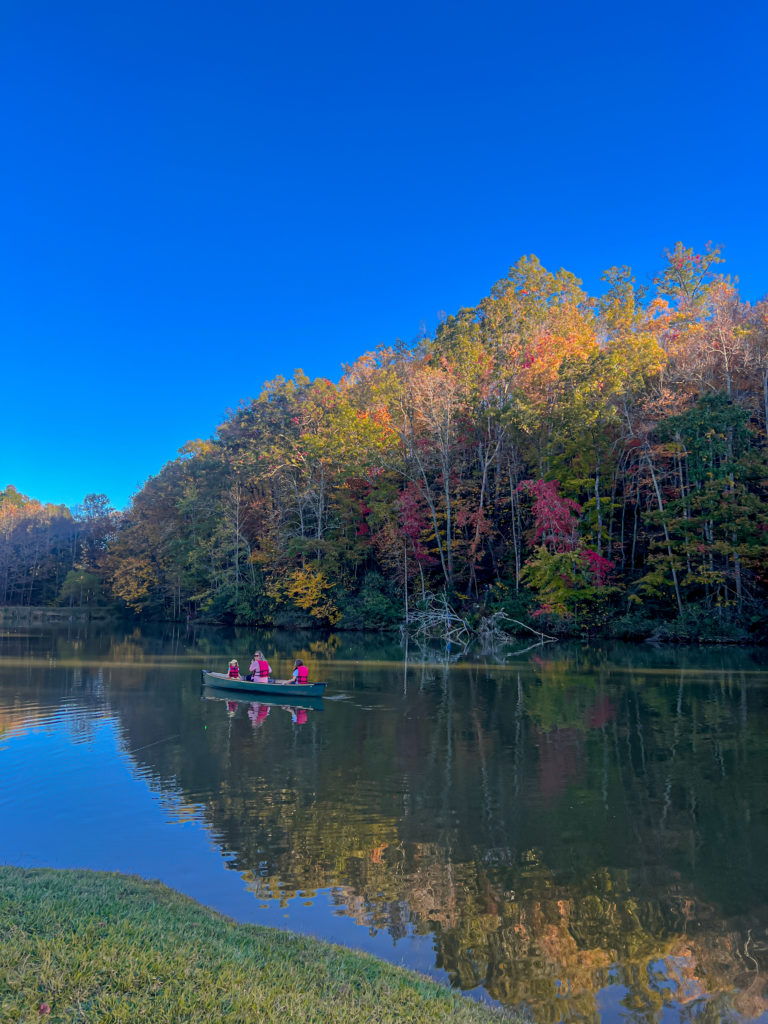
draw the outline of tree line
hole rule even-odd
[[[111,510],[104,496],[90,495],[77,510],[42,505],[9,488],[0,494],[0,603],[109,602],[142,617],[376,629],[402,622],[438,592],[468,615],[497,610],[562,632],[736,639],[764,626],[768,577],[768,445],[768,299],[752,304],[741,299],[735,282],[718,272],[723,254],[713,245],[700,254],[677,243],[649,288],[639,287],[627,266],[608,270],[601,295],[590,296],[572,272],[549,272],[533,255],[519,260],[478,305],[445,317],[432,337],[380,347],[345,367],[341,380],[277,377],[227,415],[212,439],[192,441],[136,494],[124,514]]]

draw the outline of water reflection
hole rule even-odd
[[[227,716],[234,719],[240,707],[245,707],[248,718],[254,728],[263,725],[274,707],[289,714],[293,725],[303,725],[307,723],[311,712],[323,712],[323,698],[272,697],[262,700],[255,700],[253,695],[245,696],[236,692],[204,684],[200,693],[204,700],[217,701],[225,705]]]
[[[48,780],[36,778],[40,746],[24,744],[42,733],[98,748],[104,723],[110,723],[134,775],[171,808],[170,821],[203,823],[223,858],[247,883],[237,915],[257,920],[263,906],[291,910],[290,927],[330,931],[336,913],[360,926],[358,935],[387,935],[407,964],[414,939],[425,935],[434,946],[434,966],[467,991],[481,989],[504,1004],[529,1006],[538,1021],[760,1020],[768,1009],[765,975],[768,964],[768,771],[766,767],[768,679],[761,652],[549,647],[505,665],[402,663],[390,641],[318,638],[242,633],[187,634],[183,631],[5,636],[0,664],[0,771],[14,758],[26,793],[5,792],[6,821],[36,814],[35,798]],[[199,671],[229,652],[268,647],[277,673],[301,656],[315,678],[329,679],[328,700],[289,705],[199,685]],[[69,753],[65,766],[70,793],[93,786],[93,767]],[[35,863],[44,862],[57,837],[44,831],[36,838]],[[93,821],[83,819],[78,825],[93,842]]]

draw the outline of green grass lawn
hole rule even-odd
[[[387,1022],[485,1022],[515,1019],[476,1004],[416,974],[341,947],[263,927],[237,924],[161,885],[126,876],[82,871],[24,870],[0,867],[0,1023],[7,1024],[36,1021],[122,1024],[200,1022],[247,1022],[377,1024]]]

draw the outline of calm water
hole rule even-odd
[[[764,651],[550,646],[503,663],[425,664],[384,639],[359,637],[310,642],[307,636],[215,631],[52,631],[33,627],[0,635],[0,862],[120,870],[158,879],[232,916],[329,938],[429,973],[478,997],[528,1007],[537,1021],[768,1021],[768,657]],[[199,668],[223,669],[231,656],[245,660],[258,639],[280,675],[300,655],[329,686],[321,707],[301,711],[222,700],[200,689]]]

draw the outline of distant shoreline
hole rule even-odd
[[[67,627],[73,624],[130,622],[139,625],[185,625],[191,627],[227,628],[290,629],[296,632],[351,633],[393,633],[396,627],[382,628],[321,627],[301,624],[275,626],[271,623],[258,622],[233,624],[201,619],[160,619],[136,617],[119,613],[114,608],[104,607],[18,606],[0,606],[0,627],[27,626]],[[563,642],[580,642],[603,643],[618,642],[639,645],[649,644],[661,647],[694,646],[716,647],[743,646],[764,646],[760,636],[746,639],[742,637],[710,637],[674,635],[674,622],[664,624],[665,635],[659,636],[649,633],[614,635],[608,632],[590,634],[562,633],[555,638]]]

